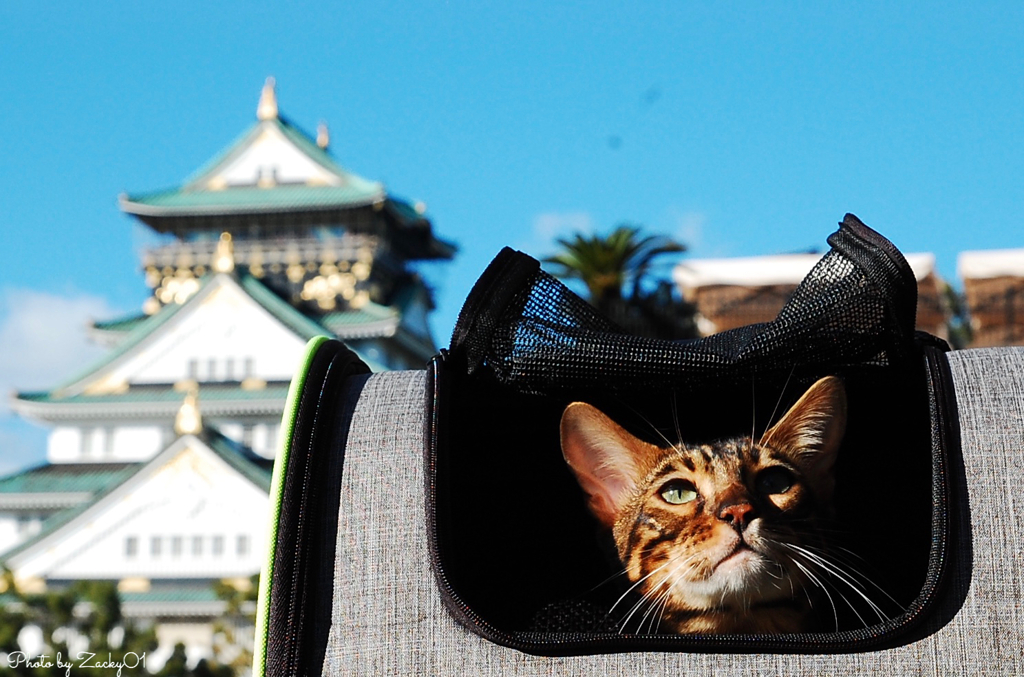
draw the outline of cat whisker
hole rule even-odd
[[[784,568],[780,565],[776,563],[779,571],[778,575],[774,574],[768,569],[765,570],[765,574],[780,581],[785,580],[785,572]],[[781,588],[776,587],[780,590]]]
[[[609,610],[609,613],[614,612],[615,608],[634,590],[646,580],[669,566],[673,562],[669,560],[664,563],[643,577],[633,583],[616,601]]]
[[[608,584],[619,578],[624,577],[628,577],[628,572],[622,569],[609,576],[591,588],[591,592],[595,591],[603,586]]]
[[[667,575],[660,585],[664,585],[669,579],[673,579],[665,589],[658,597],[655,603],[658,608],[658,615],[657,613],[658,624],[657,629],[660,629],[661,622],[664,617],[664,611],[670,599],[673,587],[683,578],[675,574],[686,564],[692,561],[693,557],[688,558]]]
[[[875,602],[869,598],[861,588],[857,585],[857,581],[849,574],[824,558],[817,555],[798,546],[783,543],[783,546],[793,550],[807,559],[809,564],[815,564],[835,579],[844,584],[857,594],[881,620],[889,620],[889,618]],[[833,590],[838,593],[865,627],[870,625],[852,602],[836,588],[833,585]],[[794,558],[793,562],[800,566]]]
[[[694,556],[687,558],[666,577],[662,584],[670,578],[674,578],[661,595],[660,598],[661,601],[658,622],[658,628],[660,629],[661,620],[664,618],[664,611],[667,606],[673,588],[683,577],[675,575],[681,567],[687,564],[693,560]]]
[[[678,409],[677,394],[673,389],[672,396],[672,408],[673,422],[677,439],[680,440],[679,444],[681,445],[681,441],[683,438],[679,417]]]
[[[826,587],[809,569],[794,559],[792,559],[793,564],[811,581],[824,592],[833,610],[835,628],[837,631],[839,626],[838,613],[834,600]],[[810,598],[808,594],[809,603]]]
[[[756,391],[755,389],[756,381],[755,377],[756,371],[752,373],[751,380],[751,400],[752,422],[750,438],[750,448],[753,449],[755,444],[754,440],[754,436],[756,428]]]
[[[666,446],[673,449],[678,448],[678,444],[673,442],[661,432],[661,430],[654,425],[652,421],[642,414],[635,408],[628,403],[621,400],[618,400],[626,407],[655,433],[659,437],[665,442]],[[675,413],[675,408],[673,408],[673,412]]]
[[[648,628],[649,633],[652,634],[656,633],[655,624],[656,620],[659,628],[665,606],[668,600],[670,587],[655,597],[640,623],[639,628],[642,628],[644,623],[649,617]]]
[[[824,559],[819,557],[818,560],[821,567],[833,575],[836,579],[845,584],[859,596],[871,609],[878,617],[880,621],[889,620],[889,616],[867,595],[865,591],[851,573],[847,572],[836,565]]]
[[[772,421],[773,421],[780,405],[784,397],[786,390],[795,371],[796,364],[794,364],[784,384],[771,415],[768,420],[768,422],[761,436],[763,438],[766,433],[767,433]]]
[[[807,557],[817,562],[825,569],[854,589],[861,593],[864,592],[863,584],[857,580],[858,576],[866,582],[875,585],[870,579],[856,571],[844,569],[839,563],[829,560],[819,551],[817,552],[809,546],[797,546],[790,544],[784,544],[788,547],[795,549],[801,552]],[[888,596],[880,587],[879,590]],[[891,597],[888,598],[895,602]]]
[[[842,568],[840,562],[833,561],[833,565],[842,570],[846,575],[860,580],[862,585],[866,584],[871,586],[883,595],[895,605],[900,608],[900,603],[894,598],[883,588],[868,576],[851,567],[844,569]],[[810,545],[804,545],[803,547],[824,557],[826,553],[821,550]],[[862,557],[851,551],[845,548],[839,547],[838,549],[859,560],[864,561]]]
[[[641,583],[674,563],[675,565],[656,586],[651,589],[650,593],[644,593],[639,601],[633,606],[628,614],[620,624],[620,633],[627,626],[630,620],[645,603],[650,602],[652,608],[662,599],[667,599],[671,589],[679,579],[672,582],[664,592],[652,600],[648,595],[657,591],[683,567],[690,563],[696,556],[690,556],[679,562],[674,562],[670,560],[639,580],[613,605],[612,611],[624,597]],[[640,628],[644,620],[642,618]]]
[[[646,619],[656,610],[665,603],[668,599],[671,586],[664,591],[660,591],[662,586],[672,577],[676,570],[675,569],[667,574],[659,583],[650,590],[642,594],[640,598],[620,624],[620,632],[624,631],[633,616],[642,608],[647,607],[647,610],[637,626],[638,631],[641,630]]]
[[[626,424],[646,426],[652,431],[640,437],[587,402],[574,402],[565,407],[559,427],[563,456],[589,498],[592,513],[610,533],[626,570],[607,580],[624,574],[630,582],[615,589],[621,593],[609,610],[620,633],[653,633],[665,625],[677,632],[800,632],[813,620],[813,598],[828,597],[838,629],[840,599],[859,615],[870,605],[876,614],[883,610],[869,598],[862,574],[812,548],[792,547],[786,543],[826,545],[820,522],[831,514],[829,503],[816,510],[815,497],[830,497],[831,472],[845,426],[845,391],[840,380],[831,376],[817,380],[763,437],[771,440],[771,449],[756,438],[758,393],[755,373],[751,372],[751,429],[747,446],[741,434],[689,447],[684,441],[679,406],[683,391],[672,392],[671,429],[661,413],[655,418],[661,429],[625,401],[615,405],[636,414]],[[760,520],[750,537],[769,548],[737,549],[735,529],[745,533],[747,517]],[[788,580],[788,602],[807,594],[809,604],[779,611],[775,603],[785,601]],[[791,370],[770,418],[775,419],[793,374]],[[783,500],[771,499],[778,510],[765,505],[766,496],[785,493]],[[800,481],[809,491],[787,492]],[[726,421],[707,421],[707,433]]]
[[[624,632],[632,617],[642,608],[647,607],[648,611],[643,616],[638,626],[638,631],[642,629],[644,621],[653,609],[657,607],[658,603],[662,600],[664,593],[657,595],[652,598],[649,593],[644,593],[640,598],[631,608],[629,612],[619,625],[619,633]]]

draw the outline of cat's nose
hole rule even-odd
[[[735,528],[741,531],[757,516],[756,510],[752,504],[742,501],[729,504],[722,507],[719,511],[718,517],[724,521],[729,523]]]

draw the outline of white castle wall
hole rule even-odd
[[[163,448],[170,439],[171,431],[169,427],[156,425],[140,426],[116,426],[57,427],[49,434],[47,459],[52,463],[75,462],[138,462],[150,459]]]
[[[78,522],[60,540],[15,557],[11,564],[19,578],[39,576],[51,579],[140,578],[214,578],[247,577],[259,570],[265,548],[265,525],[262,519],[270,508],[267,492],[245,479],[196,439],[186,437],[167,450],[167,461],[128,482],[78,518]]]
[[[83,428],[64,426],[53,429],[48,438],[47,460],[52,463],[140,462],[149,460],[165,447],[175,437],[170,425],[123,426],[88,426]],[[276,454],[280,424],[277,416],[243,422],[211,418],[205,420],[229,438],[252,449],[258,455],[271,460]]]
[[[240,381],[250,376],[267,381],[289,381],[303,353],[305,341],[274,318],[234,284],[224,282],[210,292],[197,307],[190,307],[185,317],[176,317],[137,354],[118,364],[103,381],[109,383],[152,384],[170,384],[189,379],[205,382]]]

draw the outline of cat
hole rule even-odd
[[[588,499],[591,512],[604,527],[610,529],[625,573],[642,600],[630,612],[648,620],[649,627],[680,633],[793,633],[813,630],[812,600],[815,588],[822,589],[830,564],[823,564],[821,527],[833,516],[834,464],[846,427],[846,393],[841,379],[830,375],[815,382],[785,414],[755,444],[753,436],[727,439],[710,444],[657,446],[637,438],[589,403],[575,402],[565,408],[560,423],[561,452]]]

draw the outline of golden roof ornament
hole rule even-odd
[[[316,143],[318,147],[324,150],[327,150],[330,141],[329,130],[325,121],[322,121],[318,124],[317,131]]]
[[[262,121],[276,119],[278,116],[278,109],[275,90],[275,80],[272,76],[267,78],[263,87],[257,109],[257,118]]]
[[[223,232],[220,236],[213,258],[211,265],[212,270],[218,273],[229,273],[233,271],[235,266],[232,237],[229,232]]]
[[[194,386],[189,389],[175,419],[174,430],[179,436],[186,435],[195,435],[202,431],[202,420],[198,404],[198,386]]]

